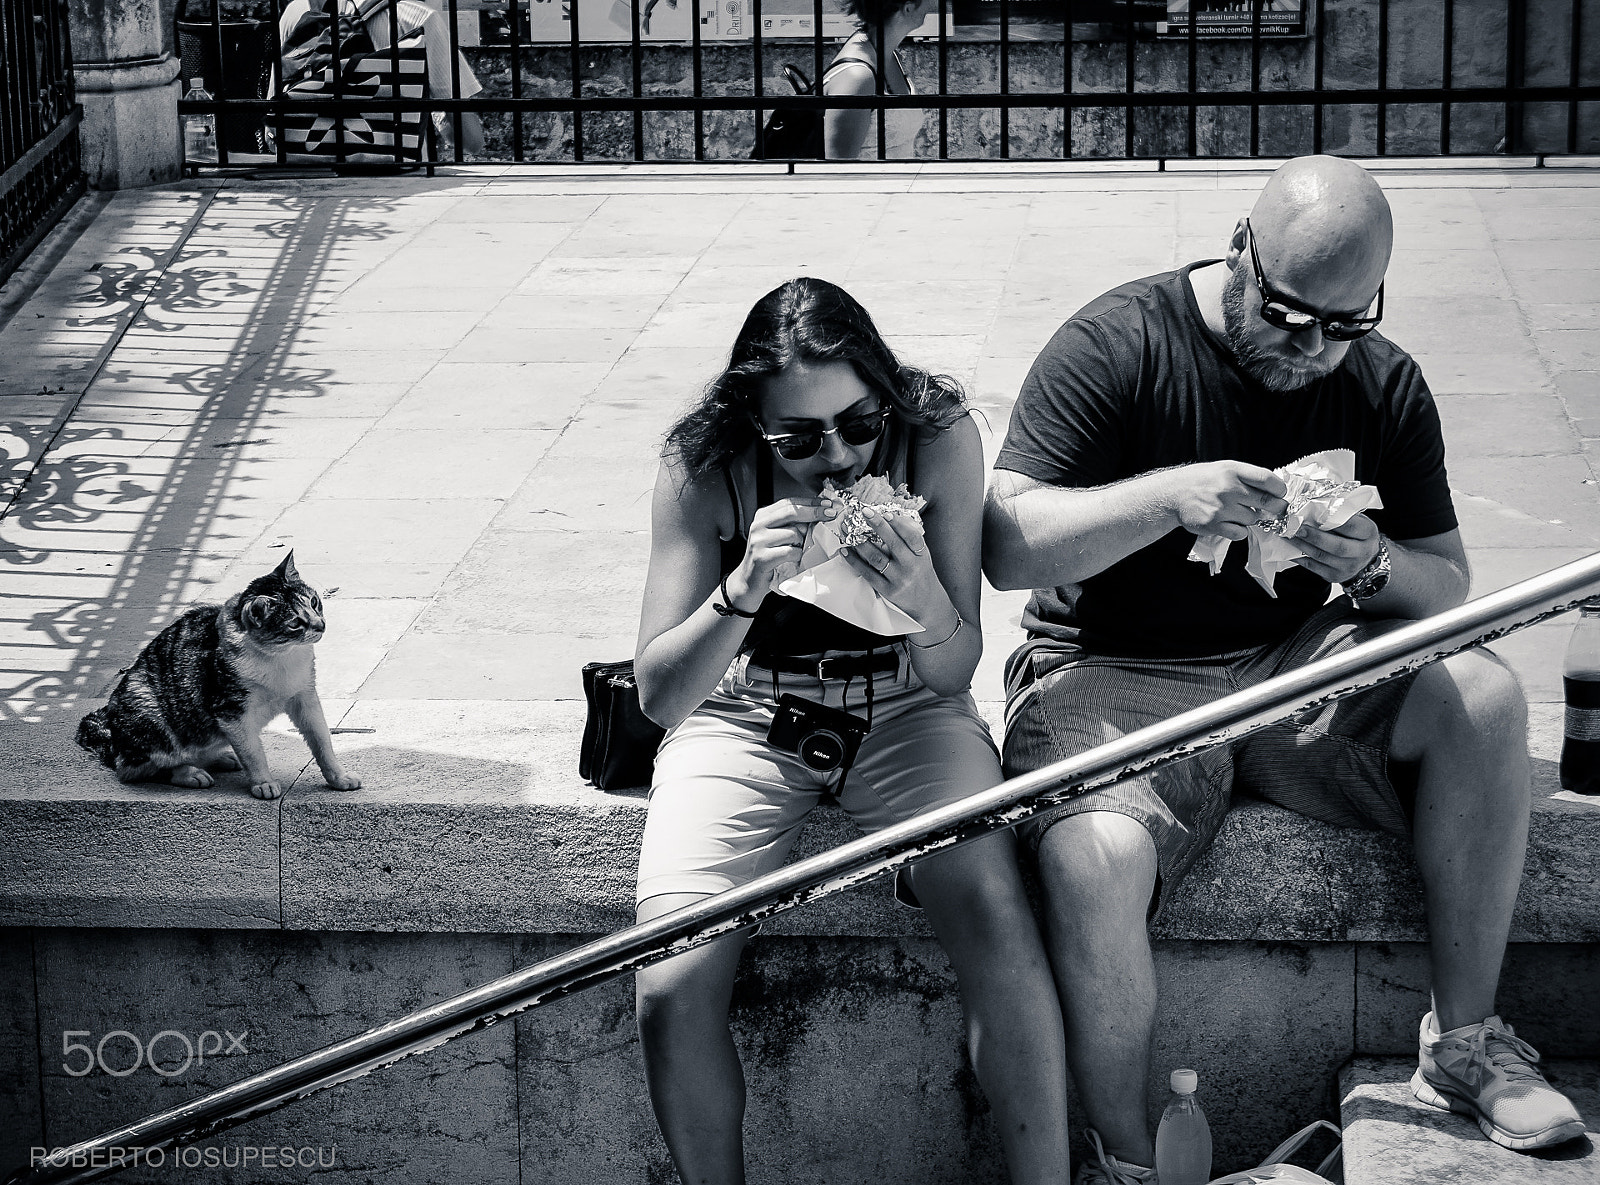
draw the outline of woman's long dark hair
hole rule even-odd
[[[950,427],[966,413],[964,394],[956,380],[899,364],[864,308],[842,288],[823,280],[799,276],[761,297],[748,315],[733,345],[728,366],[706,389],[700,403],[678,420],[668,433],[663,454],[693,479],[726,466],[759,438],[752,416],[759,412],[761,384],[796,363],[815,365],[844,360],[895,414],[894,420],[926,439]]]

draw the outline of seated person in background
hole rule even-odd
[[[453,94],[448,15],[415,0],[392,0],[396,9],[394,20],[402,43],[419,33],[426,52],[429,94],[431,98],[470,98],[483,90],[464,56],[457,54],[460,84],[459,94]],[[390,45],[391,20],[389,0],[339,0],[341,57],[346,57],[345,39],[359,21],[375,51],[387,50]],[[319,71],[329,65],[326,59],[292,52],[296,27],[309,15],[327,11],[328,0],[290,0],[283,8],[279,25],[280,39],[285,49],[283,65],[286,86],[306,75],[308,65]],[[476,112],[461,113],[462,153],[469,158],[483,152],[482,123]],[[433,119],[441,159],[453,156],[455,116],[447,113],[435,113]]]
[[[669,433],[654,496],[650,563],[637,648],[636,673],[643,710],[668,731],[657,755],[638,872],[637,915],[641,923],[753,879],[783,864],[807,816],[825,794],[834,796],[860,827],[873,832],[987,789],[1001,779],[997,751],[968,689],[983,646],[979,611],[983,464],[979,435],[955,383],[899,364],[862,306],[833,284],[801,277],[762,297],[743,323],[726,370]],[[1003,832],[918,862],[905,876],[954,965],[965,1012],[973,1070],[988,1099],[1014,1183],[1066,1185],[1066,1074],[1059,1006],[1038,928],[1024,894],[1013,835]],[[743,1183],[744,1078],[727,1021],[735,970],[750,931],[745,929],[637,972],[637,1010],[651,1101],[683,1183]],[[847,489],[870,472],[927,498],[922,527],[905,518],[868,517],[874,533],[848,549],[852,570],[925,631],[883,636],[774,590],[797,567],[809,524],[832,517],[839,503],[822,498],[826,478]],[[785,692],[868,724],[852,762],[806,761],[770,727]],[[835,1087],[871,1113],[871,1084],[841,1080]]]
[[[991,482],[985,524],[985,570],[996,588],[1035,588],[1024,622],[1030,638],[1009,660],[1005,770],[1010,777],[1037,769],[1464,601],[1470,578],[1446,476],[1439,415],[1415,361],[1375,332],[1393,236],[1389,207],[1377,183],[1354,162],[1313,156],[1280,167],[1216,259],[1126,284],[1093,301],[1056,332],[1023,384]],[[1218,833],[1235,787],[1335,825],[1379,828],[1410,839],[1425,892],[1431,943],[1432,1010],[1422,1019],[1414,1094],[1425,1103],[1470,1115],[1488,1138],[1514,1150],[1546,1147],[1584,1132],[1575,1108],[1538,1073],[1536,1052],[1494,1013],[1497,983],[1523,866],[1531,798],[1525,701],[1514,674],[1491,652],[1480,647],[1147,775],[1081,796],[1023,826],[1023,841],[1035,850],[1048,913],[1045,934],[1061,992],[1071,1066],[1101,1157],[1079,1179],[1121,1185],[1154,1179],[1145,1090],[1157,992],[1146,923]],[[1243,540],[1252,524],[1284,515],[1286,485],[1272,469],[1335,447],[1354,450],[1357,479],[1378,488],[1383,506],[1330,531],[1307,525],[1292,539],[1302,556],[1276,577],[1276,600],[1245,571],[1246,546],[1234,545],[1219,575],[1187,557],[1198,536]]]
[[[938,0],[845,0],[845,7],[861,27],[844,44],[821,79],[820,90],[829,95],[872,95],[880,93],[878,51],[880,43],[885,57],[882,93],[907,96],[915,93],[898,56],[898,48],[907,35],[921,26],[930,12],[938,12]],[[828,159],[879,159],[878,111],[872,108],[828,109],[824,118],[824,149]],[[924,113],[921,108],[884,108],[884,159],[913,159],[917,136],[923,127]]]

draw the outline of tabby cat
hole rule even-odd
[[[336,757],[315,685],[313,648],[326,629],[319,595],[297,574],[292,551],[274,571],[258,578],[224,604],[191,608],[148,643],[113,691],[107,706],[82,718],[76,741],[126,782],[168,779],[175,785],[200,789],[214,784],[206,768],[247,771],[252,795],[264,799],[278,798],[282,788],[272,777],[259,734],[266,724],[285,711],[305,739],[328,785],[339,790],[356,790],[362,783],[345,772]]]

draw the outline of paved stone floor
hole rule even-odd
[[[597,170],[572,173],[484,172],[417,180],[198,181],[98,198],[0,298],[0,506],[0,713],[19,723],[82,710],[185,604],[228,595],[294,548],[301,571],[328,594],[329,634],[318,650],[323,694],[346,724],[425,719],[430,700],[490,721],[518,703],[570,717],[582,662],[631,654],[648,548],[648,503],[661,431],[717,367],[750,303],[782,279],[806,272],[842,282],[863,301],[906,359],[959,377],[982,413],[991,457],[1030,360],[1065,316],[1110,285],[1219,251],[1265,176],[1258,170],[1139,172],[918,170],[787,177],[767,171]],[[1398,227],[1384,332],[1419,357],[1445,419],[1451,478],[1481,593],[1600,546],[1600,500],[1590,452],[1600,434],[1600,171],[1384,169]],[[1548,749],[1565,622],[1536,627],[1501,645],[1526,682]],[[1000,699],[999,666],[1018,638],[1019,596],[991,594],[985,604],[986,655],[974,689],[982,701]]]

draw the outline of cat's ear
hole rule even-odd
[[[286,581],[298,581],[300,577],[294,564],[294,553],[292,549],[273,573]]]
[[[266,625],[270,618],[274,603],[272,597],[256,596],[245,600],[240,609],[240,617],[247,630],[260,630]]]

